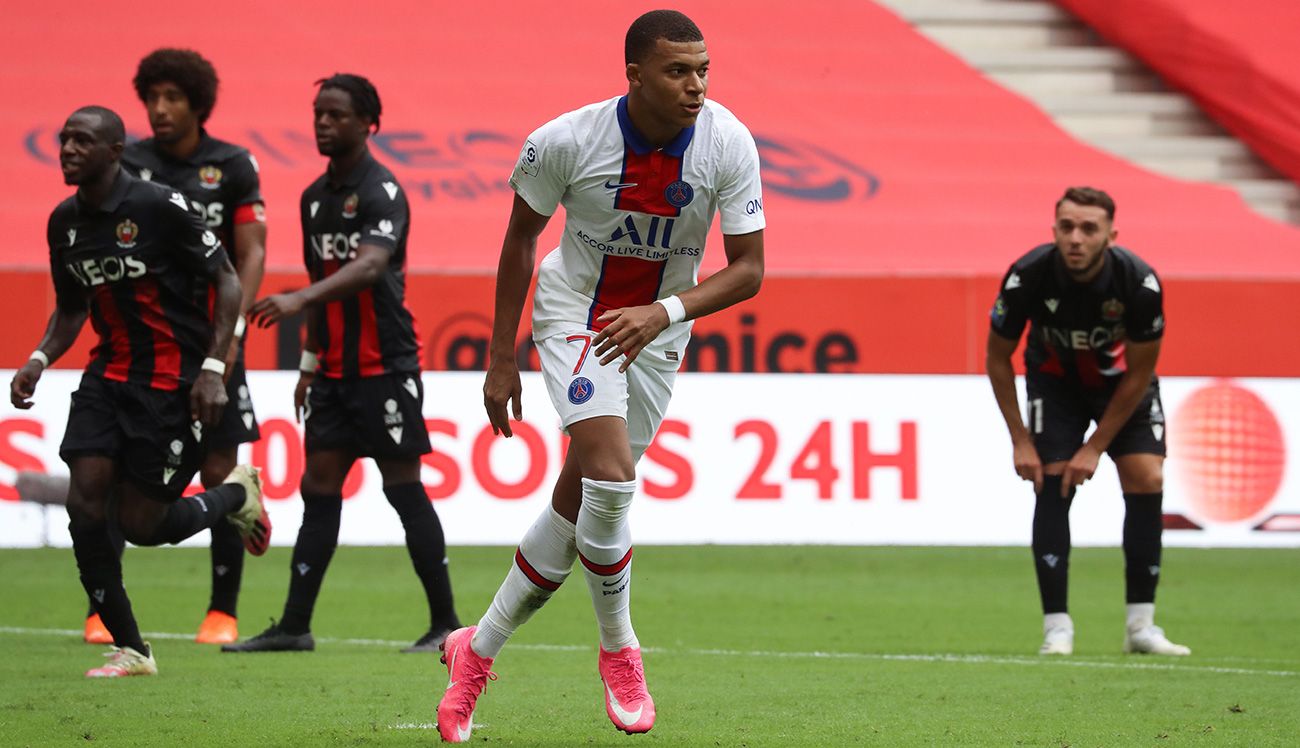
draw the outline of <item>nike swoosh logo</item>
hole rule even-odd
[[[463,742],[468,741],[471,735],[471,727],[462,727],[458,725],[457,728],[457,733],[460,741]]]
[[[602,582],[602,586],[608,587],[615,586],[621,583],[626,577],[626,573],[618,579],[614,581],[610,582]]]
[[[607,180],[604,185],[606,189],[613,190],[618,190],[626,188],[636,187],[638,183],[613,183],[609,180]]]
[[[639,706],[635,712],[626,711],[617,700],[607,683],[606,685],[607,692],[610,705],[616,716],[627,726],[632,726],[639,720],[642,714],[643,708]]]

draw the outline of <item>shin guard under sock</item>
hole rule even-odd
[[[495,658],[511,635],[551,598],[570,573],[577,554],[575,542],[575,526],[548,505],[526,533],[516,551],[510,570],[479,623],[472,644],[473,648],[480,656]]]
[[[1163,515],[1162,510],[1162,492],[1141,494],[1124,493],[1126,507],[1122,540],[1126,569],[1126,602],[1131,604],[1140,603],[1154,603],[1156,588],[1159,580],[1162,546]]]
[[[121,647],[130,647],[141,653],[146,651],[123,584],[119,551],[113,547],[105,520],[92,521],[77,517],[70,520],[69,528],[82,584],[106,627],[113,636],[115,645]]]
[[[632,549],[628,515],[636,482],[599,481],[582,478],[583,496],[576,526],[576,544],[592,599],[599,628],[602,647],[608,652],[617,652],[626,647],[639,645],[631,624],[630,597]]]
[[[1069,523],[1069,511],[1074,494],[1073,488],[1065,499],[1061,495],[1062,477],[1058,475],[1044,475],[1042,488],[1037,495],[1033,520],[1032,543],[1037,579],[1044,614],[1067,612],[1069,562],[1071,543]]]
[[[416,482],[384,487],[385,496],[398,514],[405,532],[405,539],[409,557],[425,592],[430,614],[430,629],[459,629],[460,623],[454,608],[444,533],[438,517],[421,483]]]
[[[246,497],[245,489],[241,484],[224,484],[194,496],[184,497],[170,504],[166,513],[149,539],[141,545],[153,546],[179,543],[203,530],[225,522],[226,516],[243,505]]]
[[[303,519],[295,545],[291,563],[291,578],[288,595],[280,625],[286,633],[300,634],[309,632],[314,605],[320,590],[323,578],[337,546],[341,517],[342,498],[340,494],[326,495],[315,495],[303,493],[304,506]]]

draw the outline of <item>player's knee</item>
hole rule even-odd
[[[212,488],[220,484],[225,480],[236,465],[236,456],[233,450],[228,453],[223,450],[219,451],[213,450],[205,459],[200,471],[200,481],[205,488]]]
[[[582,461],[582,477],[589,480],[618,483],[636,481],[635,468],[631,462],[607,456]]]
[[[74,487],[69,493],[66,507],[70,520],[75,523],[84,524],[99,523],[105,521],[107,516],[106,497],[99,497],[89,496]]]

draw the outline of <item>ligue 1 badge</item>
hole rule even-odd
[[[117,245],[121,248],[128,249],[134,247],[138,238],[139,226],[127,218],[122,221],[116,228],[115,232],[117,239]]]
[[[342,214],[345,219],[351,219],[356,217],[359,203],[359,198],[357,194],[353,193],[347,197],[344,201],[342,209]]]
[[[693,199],[694,191],[690,184],[682,180],[677,180],[668,185],[665,191],[665,198],[668,203],[673,206],[680,209],[689,204]]]
[[[205,165],[199,169],[198,173],[200,186],[206,189],[213,190],[219,188],[223,173],[218,167],[211,165]]]

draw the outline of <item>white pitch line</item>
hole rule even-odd
[[[646,646],[643,651],[652,654],[749,658],[815,659],[862,661],[951,663],[960,664],[982,664],[1134,670],[1151,670],[1282,677],[1299,677],[1300,671],[1239,668],[1208,665],[1177,664],[1162,662],[1113,662],[1034,656],[1025,657],[953,654],[909,654],[830,652],[801,652],[688,648],[678,649]],[[377,639],[320,637],[315,640],[322,644],[399,648],[410,644],[405,641]],[[82,637],[83,631],[76,629],[50,629],[0,626],[0,635]],[[584,652],[592,650],[591,646],[519,643],[510,645],[512,649],[539,651]],[[143,632],[144,638],[164,640],[193,640],[193,634],[166,632]]]

